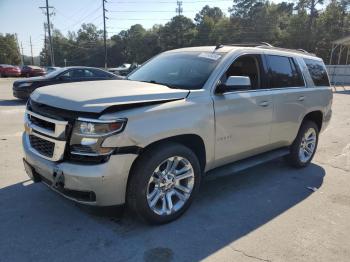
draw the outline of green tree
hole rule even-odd
[[[17,65],[19,64],[21,60],[20,55],[17,44],[15,35],[13,34],[5,34],[7,35],[0,34],[0,64],[8,64]]]

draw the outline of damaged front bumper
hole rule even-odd
[[[24,160],[32,169],[33,174],[32,177],[33,180],[40,180],[52,189],[65,197],[77,202],[84,204],[99,206],[105,206],[120,205],[125,203],[125,199],[128,177],[131,166],[137,155],[135,154],[123,154],[111,155],[109,161],[99,164],[86,164],[65,162],[63,161],[56,162],[45,159],[34,153],[31,149],[28,139],[28,136],[25,132],[22,137],[22,142],[25,155]]]

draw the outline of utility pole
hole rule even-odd
[[[23,65],[23,58],[21,50],[19,45],[17,33],[15,34],[16,40],[18,51],[19,52],[21,61],[21,65]]]
[[[23,66],[25,62],[24,61],[24,55],[22,41],[21,44],[21,52],[22,50],[21,55],[23,63]]]
[[[31,57],[32,65],[34,65],[33,51],[32,46],[31,35],[30,37],[30,41],[31,53]]]
[[[107,68],[107,53],[106,36],[106,19],[109,19],[105,16],[105,12],[107,11],[105,8],[105,2],[107,2],[106,0],[102,0],[103,14],[104,33],[104,66],[106,70]]]
[[[179,7],[176,8],[176,12],[178,16],[182,15],[183,10],[182,5],[182,1],[177,1],[177,6]]]
[[[179,42],[179,38],[178,33],[176,33],[177,45],[178,43],[179,47],[183,47],[183,35],[182,24],[180,20],[179,30],[180,32],[180,44]],[[177,16],[181,16],[183,11],[182,4],[183,2],[178,0],[177,3],[177,8],[175,10],[177,14]]]
[[[50,15],[53,15],[49,13],[49,9],[50,9],[54,8],[48,4],[48,0],[46,0],[46,6],[44,7],[39,7],[40,9],[45,10],[46,10],[47,22],[48,33],[49,39],[50,56],[51,60],[51,66],[55,66],[54,53],[53,48],[53,44],[51,34],[51,30]]]

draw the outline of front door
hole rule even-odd
[[[264,67],[262,63],[262,57],[259,55],[244,55],[237,58],[222,77],[220,81],[224,82],[227,77],[232,76],[248,76],[251,81],[251,88],[248,90],[229,92],[222,94],[216,94],[213,96],[214,102],[216,133],[216,144],[215,146],[216,166],[224,164],[266,151],[269,145],[270,139],[270,134],[273,111],[272,99],[269,91],[264,89],[266,84]]]

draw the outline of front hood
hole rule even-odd
[[[142,104],[150,102],[165,101],[163,102],[184,98],[188,95],[189,91],[180,89],[174,89],[161,85],[134,81],[126,80],[107,80],[103,81],[95,81],[71,83],[47,86],[36,89],[31,96],[32,100],[38,103],[45,104],[50,106],[73,111],[89,112],[94,113],[100,113],[109,107],[132,104]]]

